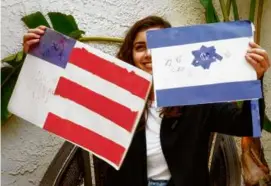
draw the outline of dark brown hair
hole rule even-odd
[[[118,58],[130,64],[135,66],[133,59],[133,44],[136,37],[139,32],[142,31],[146,30],[150,28],[156,27],[167,28],[171,27],[170,23],[166,21],[160,17],[156,16],[149,16],[147,17],[142,19],[136,22],[128,31],[125,38],[123,43],[118,53],[117,54],[117,58]]]
[[[118,53],[117,54],[117,58],[118,58],[130,64],[135,66],[135,64],[133,60],[133,44],[136,37],[139,32],[155,27],[167,28],[171,27],[171,24],[167,21],[160,17],[156,16],[148,16],[138,21],[131,27],[127,33],[123,43],[120,48]],[[180,107],[166,107],[161,110],[160,116],[163,115],[166,117],[176,117],[180,115]]]

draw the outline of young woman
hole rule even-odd
[[[245,101],[243,108],[239,109],[235,104],[227,103],[210,104],[179,107],[155,108],[154,103],[153,90],[149,97],[149,103],[140,122],[122,166],[119,171],[105,164],[107,168],[104,176],[105,186],[198,186],[209,186],[208,159],[208,145],[210,133],[215,132],[239,136],[248,136],[252,135],[250,103]],[[146,46],[146,31],[171,27],[168,22],[159,17],[153,16],[149,16],[135,23],[129,30],[121,47],[117,55],[118,58],[147,72],[152,74],[152,62],[150,54]],[[247,62],[253,66],[260,80],[270,65],[267,53],[258,45],[251,42],[246,55]],[[38,42],[46,27],[41,26],[37,28],[29,30],[24,37],[24,49],[26,53],[30,46]]]

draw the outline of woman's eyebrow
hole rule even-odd
[[[134,45],[141,44],[146,44],[146,42],[142,41],[138,41],[134,43]]]

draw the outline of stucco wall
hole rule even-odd
[[[52,11],[59,11],[65,13],[74,15],[79,24],[79,28],[86,31],[86,35],[102,35],[122,37],[129,26],[135,21],[147,15],[154,14],[162,16],[169,20],[174,26],[183,25],[204,23],[204,11],[198,0],[135,0],[131,1],[125,0],[61,0],[30,0],[26,1],[20,0],[2,0],[2,4],[1,8],[2,14],[2,23],[1,27],[2,35],[1,51],[2,57],[21,49],[22,37],[26,30],[26,28],[20,20],[22,16],[38,11],[45,13]],[[48,165],[57,151],[62,142],[58,137],[51,135],[28,123],[17,118],[13,118],[10,122],[3,126],[1,134],[2,138],[2,162],[1,173],[3,186],[18,185],[22,186],[37,185]],[[271,55],[271,26],[267,24],[270,20],[271,16],[271,1],[266,1],[265,11],[263,19],[262,40],[262,45]],[[268,115],[271,119],[271,72],[270,69],[265,79],[265,91],[267,99],[269,111]],[[91,44],[102,50],[111,54],[115,54],[118,45]],[[247,1],[243,1],[239,0],[239,4],[243,5],[241,13],[242,17],[247,17],[248,9]]]
[[[1,172],[2,178],[1,182],[3,186],[7,185],[13,186],[17,185],[23,186],[38,185],[39,181],[40,181],[42,176],[60,147],[63,142],[59,138],[53,135],[48,135],[48,133],[35,126],[17,118],[13,117],[10,122],[2,126],[2,130],[1,134],[2,138],[2,145],[1,149],[2,153],[2,159]]]

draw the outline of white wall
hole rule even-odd
[[[96,36],[99,35],[122,37],[129,26],[139,19],[151,14],[163,16],[169,20],[174,26],[181,25],[204,23],[204,10],[198,0],[102,0],[24,0],[2,0],[2,4],[1,8],[2,14],[2,26],[1,24],[2,38],[1,49],[2,57],[6,56],[21,49],[22,37],[26,30],[26,28],[20,20],[22,16],[38,11],[45,13],[52,11],[59,11],[63,13],[72,14],[78,22],[79,28],[86,31],[86,35]],[[30,124],[17,118],[13,118],[10,122],[3,126],[1,134],[2,138],[2,165],[1,169],[2,181],[3,186],[19,185],[21,186],[38,185],[39,181],[62,142],[59,138],[49,134]],[[269,0],[266,6],[269,12],[264,14],[264,20],[265,24],[263,30],[263,46],[266,46],[270,54],[271,52],[271,34],[270,36],[271,27],[267,25],[268,19],[271,13],[270,9],[271,3]],[[110,45],[94,44],[94,46],[102,50],[114,55],[118,46]],[[271,79],[269,74],[266,81],[266,86],[269,91],[268,95],[271,95],[270,86]],[[269,104],[269,116],[271,117],[271,108]],[[248,3],[244,1],[244,10]],[[271,103],[271,96],[269,96],[269,103]],[[246,12],[242,14],[245,16]]]

